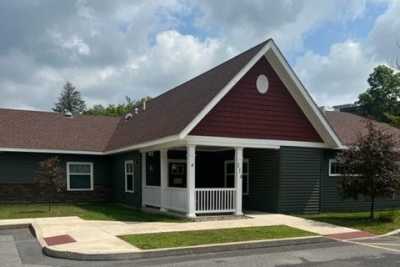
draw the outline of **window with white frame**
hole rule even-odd
[[[89,162],[67,162],[67,191],[89,191],[93,190],[93,163]]]
[[[172,159],[168,160],[168,186],[171,187],[182,187],[182,188],[186,187],[186,175],[187,177],[186,168],[186,160],[183,160]]]
[[[132,161],[125,161],[125,192],[132,193],[134,192],[134,162]]]
[[[226,160],[225,163],[224,173],[225,173],[224,177],[224,181],[225,187],[230,187],[232,184],[234,187],[235,168],[235,162],[232,160]],[[243,160],[242,177],[242,189],[243,195],[248,195],[249,193],[249,162],[248,158]]]
[[[329,176],[342,176],[342,169],[343,169],[340,163],[339,163],[334,159],[330,159],[329,162]]]

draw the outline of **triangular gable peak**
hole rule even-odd
[[[190,135],[239,138],[283,140],[311,142],[322,142],[321,138],[296,102],[290,94],[281,80],[268,62],[263,56],[245,75],[219,102],[200,122],[190,133]],[[266,92],[259,92],[256,85],[257,79],[261,75],[267,78],[269,85]]]
[[[203,110],[185,129],[179,137],[183,138],[197,136],[205,136],[270,140],[320,143],[324,146],[334,148],[341,148],[342,145],[335,133],[326,120],[273,41],[269,41],[265,46],[236,76]],[[261,94],[257,91],[256,84],[257,79],[260,74],[267,76],[269,83],[268,93]]]

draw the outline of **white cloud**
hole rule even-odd
[[[223,32],[223,38],[236,47],[242,49],[250,47],[256,43],[271,37],[275,39],[280,46],[286,51],[298,50],[303,48],[304,35],[313,30],[328,22],[340,21],[342,23],[358,18],[364,14],[366,4],[365,0],[346,0],[324,1],[294,1],[290,0],[276,1],[255,0],[253,1],[238,1],[234,4],[229,0],[222,0],[218,1],[210,0],[199,1],[200,8],[203,12],[203,16],[198,19],[198,23],[211,29]]]
[[[372,65],[391,55],[395,50],[389,47],[400,30],[398,24],[399,5],[395,3],[379,18],[366,41],[350,40],[332,45],[328,55],[320,55],[304,47],[304,37],[328,23],[346,23],[365,15],[366,0],[311,1],[295,1],[291,0],[273,1],[258,0],[248,1],[205,1],[169,0],[139,1],[124,0],[116,1],[94,1],[87,0],[65,1],[42,0],[38,1],[24,1],[0,2],[0,87],[0,107],[33,107],[37,109],[50,109],[65,81],[69,80],[79,88],[89,105],[123,102],[126,95],[136,98],[148,95],[156,95],[196,75],[235,54],[273,36],[288,55],[296,55],[308,51],[296,61],[296,69],[319,103],[342,103],[352,99],[361,90],[365,90],[365,81]]]
[[[322,56],[310,51],[306,52],[304,56],[298,58],[295,65],[295,69],[307,88],[315,98],[317,103],[321,105],[334,105],[354,102],[360,93],[366,90],[368,86],[367,81],[368,75],[379,62],[375,61],[371,55],[367,53],[367,49],[360,43],[352,40],[348,40],[344,42],[333,44],[330,48],[329,52],[326,56]]]
[[[389,6],[385,13],[379,16],[376,21],[374,26],[370,32],[368,42],[370,44],[370,48],[376,56],[387,62],[392,63],[400,56],[400,1],[392,1]]]

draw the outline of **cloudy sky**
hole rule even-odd
[[[0,1],[0,107],[27,109],[50,110],[65,81],[70,81],[80,89],[89,106],[95,104],[121,103],[126,95],[135,98],[149,95],[153,97],[272,36],[319,105],[331,105],[352,102],[367,87],[366,80],[373,67],[382,63],[393,63],[400,50],[400,0],[342,0],[328,1],[306,0],[255,0],[251,1],[213,0],[192,1],[182,0],[139,1],[129,0],[78,0],[74,1],[34,0]]]

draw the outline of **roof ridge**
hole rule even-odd
[[[232,61],[246,53],[252,50],[259,48],[259,46],[263,46],[273,39],[271,38],[268,39],[234,56],[220,63],[201,73],[190,79],[180,83],[157,96],[153,98],[148,101],[149,102],[153,101],[165,95],[166,95],[172,91],[183,85],[193,81],[194,80],[213,71],[218,68]]]

